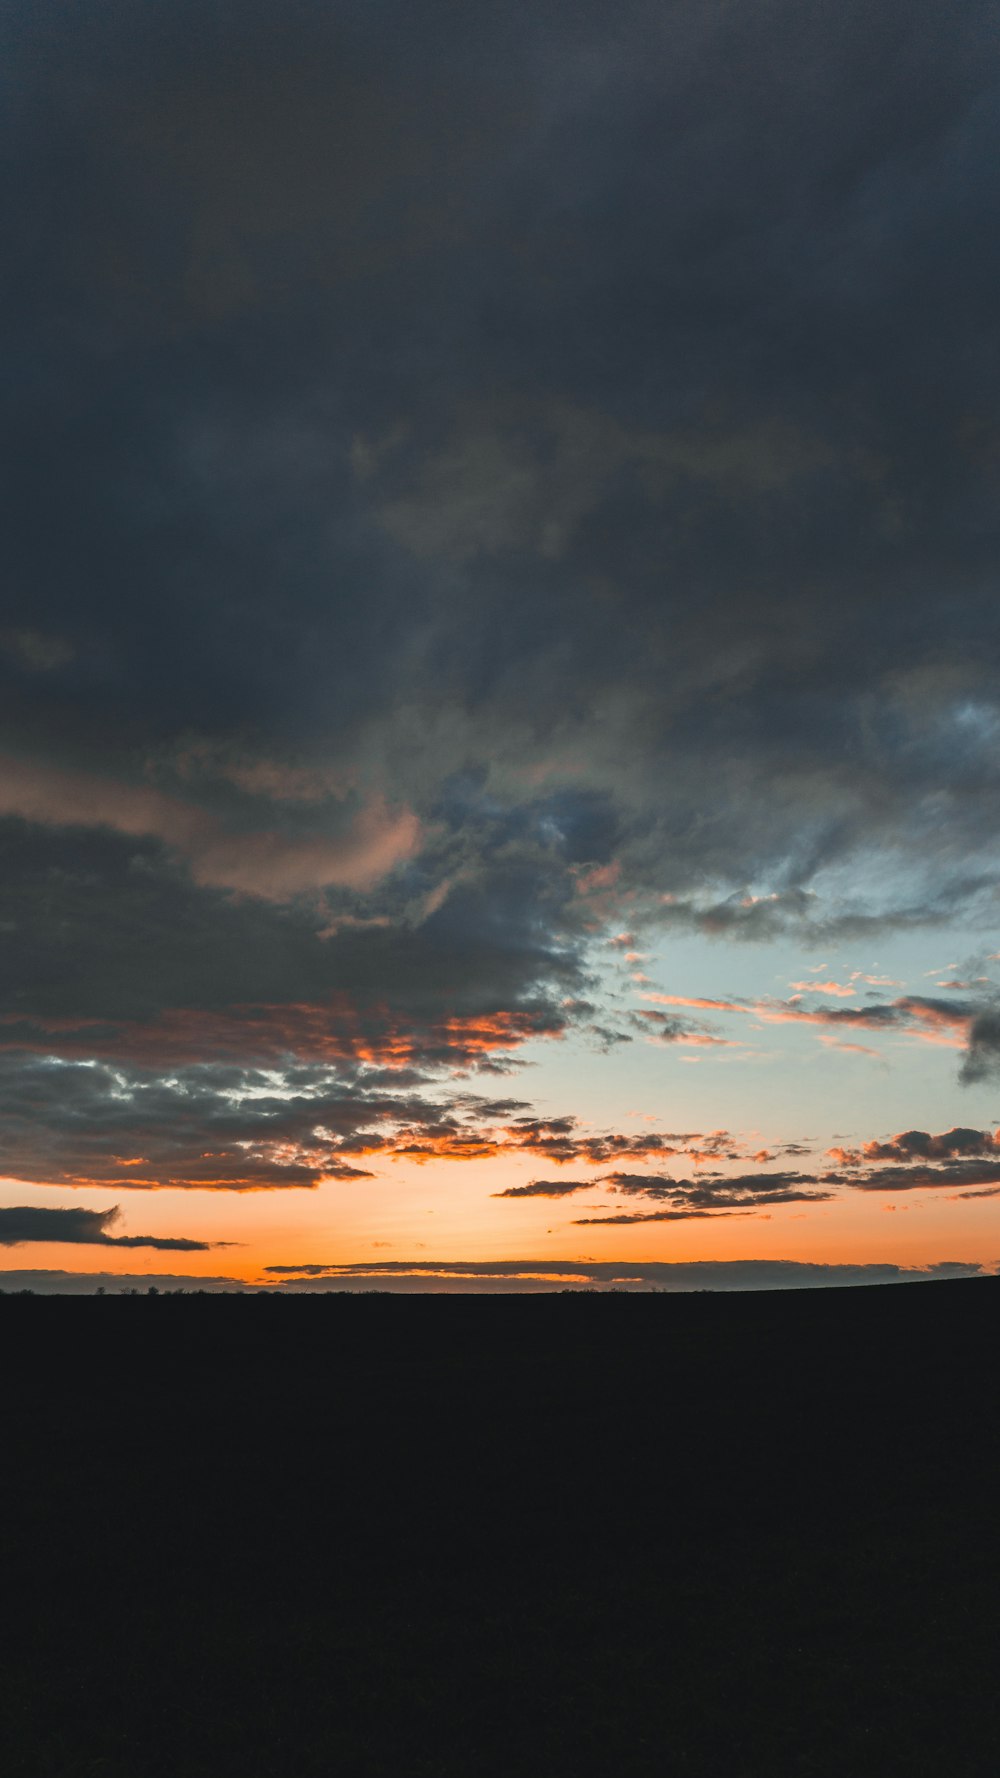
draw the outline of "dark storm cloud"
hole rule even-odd
[[[12,1042],[65,1043],[77,1053],[190,1059],[204,1056],[270,1058],[290,1051],[310,1056],[386,1053],[398,1063],[408,1044],[428,1062],[472,1062],[487,1049],[558,1031],[585,1015],[574,993],[583,979],[577,938],[552,936],[568,892],[559,888],[557,861],[524,859],[509,846],[499,860],[481,859],[475,879],[458,885],[439,909],[425,913],[426,885],[403,882],[394,901],[336,912],[300,901],[284,906],[193,885],[155,843],[99,831],[53,830],[0,821],[0,858],[4,864],[3,1006]]]
[[[372,1180],[372,1168],[393,1160],[458,1162],[503,1156],[595,1165],[628,1158],[636,1161],[680,1154],[697,1160],[718,1155],[727,1134],[598,1132],[582,1128],[577,1117],[536,1118],[521,1099],[493,1098],[407,1071],[345,1061],[333,1065],[269,1057],[267,1065],[181,1062],[164,1072],[162,1057],[153,1065],[0,1050],[0,1172],[34,1182],[136,1190],[179,1187],[240,1191],[315,1187],[323,1180]]]
[[[367,1179],[372,1173],[357,1161],[366,1153],[412,1149],[414,1140],[460,1142],[460,1117],[414,1093],[387,1093],[369,1085],[365,1069],[339,1075],[328,1067],[304,1065],[281,1070],[206,1064],[178,1068],[165,1076],[157,1070],[16,1054],[0,1055],[0,1166],[7,1175],[44,1183],[85,1183],[116,1188],[199,1187],[229,1190],[314,1187],[321,1178]]]
[[[17,170],[5,213],[4,334],[10,374],[0,716],[5,1011],[18,1044],[153,1065],[343,1057],[462,1068],[580,1024],[604,1043],[630,1035],[593,1005],[587,946],[623,897],[637,930],[649,921],[733,939],[893,930],[997,914],[991,835],[997,831],[995,293],[997,273],[995,39],[985,5],[698,8],[444,5],[327,8],[256,0],[236,8],[39,5],[1,25],[6,158]],[[977,1007],[966,1079],[986,1079],[1000,1045]],[[667,1040],[712,1042],[710,1030],[661,1014]],[[871,846],[885,865],[876,887],[863,870]]]
[[[146,1235],[116,1235],[110,1232],[121,1214],[117,1206],[105,1211],[76,1208],[23,1207],[0,1207],[0,1247],[42,1242],[112,1245],[118,1247],[148,1247],[163,1250],[188,1251],[207,1251],[210,1247],[221,1245],[189,1238]]]
[[[963,1084],[975,1084],[1000,1078],[1000,1012],[986,1009],[975,1017],[970,1028],[968,1050],[961,1069],[960,1078]]]

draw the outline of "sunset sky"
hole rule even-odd
[[[0,1287],[64,1290],[142,1283],[449,1290],[816,1283],[993,1271],[1000,1260],[1000,724],[997,34],[986,4],[638,3],[254,0],[72,6],[41,1],[0,26],[9,192],[2,280],[8,424],[0,642]]]

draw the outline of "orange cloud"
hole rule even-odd
[[[914,996],[904,996],[892,1002],[875,1004],[868,1007],[848,1007],[807,1009],[791,1001],[763,1001],[756,1003],[753,1009],[757,1017],[768,1023],[796,1022],[888,1032],[907,1031],[928,1042],[962,1047],[976,1012],[967,1006],[946,1004]]]
[[[805,1007],[796,995],[786,1000],[764,999],[751,1002],[648,992],[640,996],[643,1000],[664,1005],[751,1015],[767,1023],[801,1023],[839,1028],[861,1028],[878,1032],[909,1031],[926,1041],[958,1047],[965,1041],[976,1010],[967,1004],[951,1004],[916,996],[903,996],[893,1001],[853,1007]],[[830,991],[831,983],[792,984],[813,991]]]
[[[642,994],[641,999],[659,1004],[731,1012],[749,1013],[755,1009],[752,1005],[730,1000],[665,994],[656,992]]]

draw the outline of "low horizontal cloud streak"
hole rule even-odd
[[[626,1262],[542,1258],[510,1261],[404,1261],[370,1265],[363,1262],[332,1267],[316,1264],[268,1267],[262,1284],[226,1276],[159,1273],[75,1272],[36,1268],[0,1270],[0,1291],[63,1295],[146,1293],[151,1287],[160,1292],[241,1292],[289,1295],[301,1292],[379,1291],[406,1294],[430,1291],[454,1294],[522,1294],[569,1290],[622,1291],[776,1290],[859,1286],[982,1277],[986,1269],[976,1262],[941,1261],[924,1268],[891,1263],[837,1264],[766,1260],[679,1262],[642,1261]]]
[[[103,1211],[73,1207],[65,1208],[22,1206],[18,1207],[0,1207],[0,1246],[14,1246],[30,1243],[64,1243],[180,1251],[206,1251],[213,1245],[220,1245],[191,1238],[135,1234],[119,1235],[110,1232],[121,1216],[118,1207]]]
[[[827,1028],[820,1040],[843,1049],[878,1056],[878,1052],[867,1046],[837,1041],[836,1032],[861,1030],[884,1035],[907,1034],[927,1042],[954,1047],[968,1046],[959,1079],[966,1084],[983,1081],[1000,1072],[1000,1015],[992,1011],[981,995],[978,999],[942,999],[918,995],[904,995],[892,1001],[851,1006],[806,1004],[804,991],[791,998],[727,999],[671,995],[653,991],[642,994],[643,999],[663,1005],[709,1009],[719,1013],[747,1016],[763,1024],[798,1024]],[[684,1020],[652,1011],[642,1011],[638,1018],[663,1021],[663,1038],[683,1040]],[[800,985],[810,996],[824,991],[824,984]],[[722,1041],[711,1037],[687,1037],[687,1041]],[[997,992],[991,983],[987,992]]]
[[[976,1262],[947,1261],[920,1268],[889,1263],[837,1264],[774,1260],[753,1260],[674,1262],[639,1260],[632,1262],[540,1258],[515,1260],[462,1262],[422,1260],[343,1264],[274,1265],[266,1269],[285,1290],[347,1289],[489,1291],[547,1291],[565,1289],[686,1291],[711,1289],[722,1290],[785,1289],[928,1281],[934,1278],[974,1278],[985,1270]]]

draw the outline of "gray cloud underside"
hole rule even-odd
[[[510,1187],[493,1195],[502,1198],[558,1198],[570,1195],[586,1189],[593,1189],[594,1181],[537,1179],[522,1185]]]
[[[924,1166],[872,1168],[858,1176],[842,1173],[820,1175],[832,1183],[847,1184],[857,1190],[891,1192],[940,1187],[965,1188],[1000,1180],[1000,1161],[947,1163],[937,1166]]]
[[[358,1161],[367,1151],[412,1152],[439,1141],[478,1148],[485,1120],[517,1117],[524,1102],[458,1094],[438,1105],[397,1079],[378,1070],[289,1065],[278,1071],[213,1064],[180,1068],[164,1078],[159,1071],[0,1053],[0,1169],[9,1176],[45,1183],[87,1183],[121,1189],[180,1186],[241,1190],[315,1186],[320,1178],[369,1179],[372,1172]],[[523,1126],[529,1139],[543,1140],[532,1118]]]
[[[594,1131],[575,1116],[536,1118],[528,1101],[474,1092],[451,1077],[357,1061],[296,1061],[286,1054],[266,1067],[225,1061],[139,1067],[134,1064],[0,1049],[0,1174],[41,1184],[87,1184],[116,1191],[154,1188],[257,1189],[312,1188],[325,1179],[367,1180],[388,1161],[464,1161],[499,1156],[531,1157],[551,1163],[602,1166],[679,1156],[695,1159],[733,1159],[741,1151],[731,1133]]]
[[[591,1181],[537,1180],[494,1194],[506,1198],[536,1197],[558,1198],[600,1186],[622,1195],[670,1200],[671,1208],[641,1218],[629,1216],[582,1220],[587,1221],[673,1220],[768,1203],[825,1200],[834,1194],[818,1188],[819,1180],[797,1172],[757,1173],[724,1178],[716,1174],[700,1179],[673,1179],[663,1175],[616,1172]]]
[[[918,1190],[949,1188],[964,1195],[972,1188],[1000,1183],[1000,1161],[968,1161],[935,1165],[870,1168],[860,1172],[834,1171],[726,1179],[719,1179],[709,1183],[644,1176],[611,1175],[609,1189],[642,1199],[665,1200],[670,1207],[574,1219],[576,1226],[666,1221],[717,1214],[732,1214],[735,1208],[764,1209],[774,1204],[831,1200],[841,1189],[894,1194]]]
[[[1000,1151],[996,1135],[991,1131],[959,1126],[938,1134],[914,1129],[901,1132],[885,1142],[872,1141],[865,1144],[862,1152],[866,1160],[911,1161],[915,1160],[936,1161],[958,1157],[995,1157]]]
[[[968,4],[651,8],[488,7],[222,6],[154,3],[130,18],[101,0],[76,18],[46,1],[0,26],[9,97],[0,127],[15,180],[5,209],[4,336],[11,366],[0,663],[0,1031],[24,1047],[180,1065],[378,1053],[415,1066],[501,1066],[522,1037],[580,1026],[601,1044],[629,1036],[593,1002],[593,933],[627,894],[630,922],[753,941],[997,923],[998,760],[997,493],[997,48],[990,8]],[[977,1006],[963,1076],[974,1083],[1000,1074],[997,1015]]]
[[[712,1178],[674,1180],[663,1176],[619,1173],[610,1174],[603,1183],[613,1192],[627,1196],[663,1201],[665,1208],[575,1219],[578,1226],[601,1222],[622,1224],[637,1221],[670,1221],[734,1213],[775,1204],[820,1201],[830,1199],[835,1193],[822,1187],[818,1179],[795,1172],[775,1172]]]
[[[1000,1152],[991,1131],[957,1127],[937,1135],[914,1129],[854,1150],[832,1150],[833,1167],[721,1174],[718,1163],[774,1159],[766,1150],[755,1156],[732,1133],[593,1131],[573,1115],[539,1118],[524,1099],[488,1096],[410,1069],[342,1061],[334,1065],[292,1061],[266,1068],[217,1062],[163,1069],[0,1050],[0,1173],[27,1181],[132,1191],[171,1187],[233,1191],[314,1188],[321,1180],[372,1181],[394,1158],[421,1163],[513,1157],[608,1170],[588,1179],[543,1177],[499,1190],[497,1198],[561,1199],[589,1189],[645,1200],[643,1208],[584,1221],[664,1220],[748,1211],[782,1203],[823,1201],[848,1190],[895,1192],[944,1187],[964,1191],[1000,1182]],[[629,1169],[686,1160],[702,1170],[687,1178]],[[783,1151],[796,1158],[810,1151],[793,1143]]]
[[[48,1242],[111,1246],[127,1248],[146,1247],[162,1250],[185,1251],[204,1251],[219,1244],[189,1238],[146,1235],[116,1235],[109,1232],[120,1215],[117,1206],[104,1212],[74,1207],[62,1208],[22,1206],[18,1207],[0,1207],[0,1246],[13,1246],[28,1243]]]
[[[977,1014],[971,1025],[967,1052],[963,1062],[959,1079],[967,1085],[1000,1080],[1000,1010],[986,1009]]]
[[[717,1158],[736,1155],[729,1132],[593,1132],[572,1115],[540,1119],[522,1098],[488,1096],[413,1069],[350,1062],[301,1064],[287,1057],[267,1068],[219,1061],[170,1068],[0,1050],[0,1172],[11,1178],[50,1184],[86,1184],[118,1190],[182,1187],[229,1190],[312,1188],[322,1179],[365,1180],[393,1157],[414,1161],[479,1159],[504,1153],[555,1162],[600,1165],[678,1156]]]

